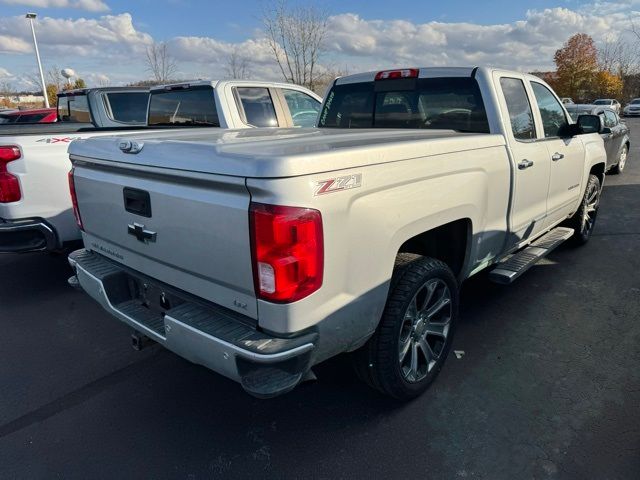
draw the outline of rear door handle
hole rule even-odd
[[[552,155],[552,160],[554,161],[558,161],[564,158],[564,154],[562,154],[558,152],[557,152]]]
[[[534,162],[530,160],[526,159],[525,159],[518,163],[518,167],[520,170],[524,170],[534,165]]]

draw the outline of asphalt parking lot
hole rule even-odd
[[[378,395],[357,381],[344,358],[335,359],[317,368],[318,382],[306,383],[288,395],[267,401],[250,398],[238,385],[156,346],[137,352],[130,347],[130,330],[110,317],[84,295],[66,286],[70,271],[63,255],[0,256],[0,479],[49,478],[406,478],[434,479],[473,478],[636,479],[640,477],[640,183],[640,118],[627,121],[632,129],[632,151],[625,173],[607,178],[595,234],[589,244],[579,249],[563,246],[509,287],[493,285],[482,274],[464,285],[462,319],[453,348],[465,352],[461,359],[451,354],[438,380],[422,398],[401,406]]]

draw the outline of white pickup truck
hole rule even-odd
[[[364,73],[336,79],[325,99],[316,129],[193,132],[189,135],[136,136],[136,152],[126,151],[127,143],[114,137],[75,141],[69,149],[74,168],[69,174],[77,217],[86,247],[69,255],[76,274],[69,282],[80,286],[115,317],[142,334],[187,358],[239,382],[246,391],[261,398],[285,393],[310,375],[312,366],[341,352],[353,352],[358,373],[373,387],[400,400],[419,395],[438,374],[450,349],[458,317],[459,287],[466,278],[489,267],[492,280],[508,284],[565,239],[580,245],[589,239],[596,220],[606,161],[598,116],[583,116],[574,124],[556,95],[537,77],[489,68],[423,68]]]
[[[294,85],[252,81],[197,81],[155,87],[150,90],[130,87],[102,88],[66,92],[58,97],[58,122],[50,124],[16,125],[0,126],[0,253],[9,253],[58,250],[66,243],[80,240],[81,236],[73,217],[67,177],[70,166],[67,149],[71,141],[88,137],[112,135],[117,132],[132,134],[141,130],[198,127],[247,128],[254,126],[289,127],[314,125],[322,100],[309,90]]]

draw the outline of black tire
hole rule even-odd
[[[436,259],[408,254],[400,254],[397,259],[385,308],[377,330],[364,346],[354,353],[354,364],[358,376],[369,385],[387,395],[402,401],[410,400],[425,391],[441,370],[451,347],[458,316],[459,292],[457,281],[450,268],[444,263]],[[424,301],[424,309],[421,313],[416,310],[416,318],[423,314],[422,320],[409,320],[410,307],[416,297],[416,305]],[[412,378],[414,347],[416,351],[416,360],[420,357],[424,364],[421,371],[416,370],[416,375]],[[405,349],[405,356],[409,350],[409,366],[404,366],[400,358],[401,348],[411,342],[411,346]],[[422,345],[422,338],[426,341],[433,356],[430,362],[421,346],[415,346],[416,342]],[[442,326],[444,335],[429,333],[429,325],[436,329]],[[431,300],[442,303],[440,310],[436,310],[436,303],[432,304],[432,308],[428,308]],[[430,320],[426,319],[430,310],[436,312]],[[450,299],[449,303],[445,303],[447,291]],[[404,336],[406,341],[400,342]]]
[[[564,225],[574,229],[574,234],[571,239],[571,243],[576,246],[583,245],[587,243],[591,236],[595,227],[599,205],[601,189],[599,178],[595,174],[590,174],[582,201],[578,209],[575,213]],[[589,221],[587,221],[585,216],[588,211],[589,215]],[[595,198],[591,198],[595,191]]]
[[[610,174],[621,174],[625,168],[626,162],[628,155],[628,147],[626,144],[622,146],[618,159],[618,163],[610,169]]]

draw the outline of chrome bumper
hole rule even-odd
[[[12,220],[0,219],[0,253],[21,253],[43,251],[50,251],[59,248],[59,242],[54,228],[43,219],[35,218],[30,219]]]
[[[212,305],[207,307],[170,287],[147,278],[93,252],[84,249],[73,252],[69,257],[69,263],[75,271],[79,286],[112,315],[131,327],[192,362],[203,365],[214,371],[240,383],[247,392],[261,398],[271,397],[290,391],[300,382],[309,369],[317,334],[309,334],[293,338],[280,338],[267,335],[251,325],[254,321],[222,307]],[[177,301],[165,311],[155,311],[145,306],[137,296],[131,284],[137,281],[146,288],[151,284],[165,296],[165,292]]]

